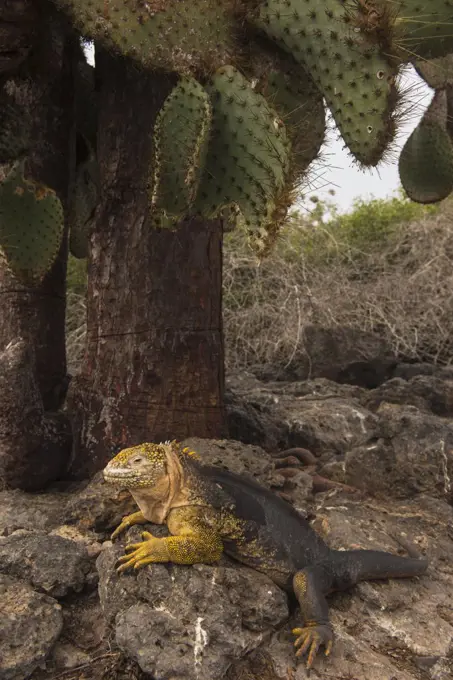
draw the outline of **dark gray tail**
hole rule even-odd
[[[414,547],[397,538],[395,539],[413,556],[409,557],[403,557],[386,552],[369,550],[337,551],[337,559],[342,563],[339,572],[339,588],[347,587],[360,581],[391,578],[407,578],[419,576],[425,573],[428,567],[428,560],[420,555]]]

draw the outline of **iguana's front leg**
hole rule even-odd
[[[141,511],[138,511],[122,518],[122,520],[120,524],[112,534],[111,539],[113,540],[121,533],[130,527],[137,524],[145,524],[148,520],[146,519]]]
[[[174,512],[172,521],[168,521],[168,526],[174,535],[163,538],[158,538],[146,531],[142,533],[143,542],[127,545],[125,549],[126,554],[119,558],[118,572],[122,572],[132,567],[137,569],[148,564],[170,562],[187,565],[198,563],[210,563],[218,560],[223,552],[223,543],[221,537],[213,528],[203,521],[203,511],[192,508],[181,508]]]
[[[293,586],[295,594],[299,603],[304,621],[304,627],[296,628],[292,631],[297,637],[294,645],[298,648],[295,655],[300,656],[308,652],[307,668],[310,669],[321,645],[325,647],[325,656],[329,655],[333,645],[333,631],[329,619],[328,606],[325,596],[329,589],[327,581],[329,576],[322,571],[318,573],[316,567],[304,569],[296,573],[293,579]]]

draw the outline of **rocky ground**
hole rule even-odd
[[[453,678],[453,370],[400,364],[387,381],[372,390],[322,379],[293,382],[261,382],[249,374],[229,381],[228,406],[231,441],[187,440],[206,460],[251,475],[292,502],[334,548],[371,548],[402,552],[392,536],[404,536],[430,558],[429,573],[418,579],[363,583],[348,592],[332,595],[330,601],[337,642],[330,658],[319,657],[310,675],[311,679],[360,680],[445,680]],[[87,484],[61,485],[40,495],[8,490],[0,491],[0,680],[145,680],[301,680],[308,676],[303,665],[295,663],[290,628],[299,620],[285,594],[265,577],[225,558],[215,566],[154,565],[135,574],[117,575],[113,564],[123,549],[124,539],[112,544],[108,535],[133,506],[128,492],[114,492],[97,477]],[[143,527],[130,529],[128,540],[138,537]],[[160,536],[164,528],[151,527]]]

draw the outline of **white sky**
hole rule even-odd
[[[407,94],[407,111],[394,144],[390,159],[376,168],[363,170],[357,167],[347,150],[343,149],[343,140],[337,140],[336,128],[330,127],[326,142],[322,150],[322,161],[314,163],[308,177],[308,185],[303,198],[298,205],[299,208],[311,209],[312,203],[305,200],[311,195],[334,202],[343,211],[347,211],[352,205],[355,198],[382,198],[393,195],[400,185],[398,174],[398,158],[400,149],[417,124],[427,107],[432,97],[432,91],[411,67],[402,74],[401,87]],[[94,63],[94,50],[92,45],[87,45],[85,49],[89,63]],[[328,194],[333,188],[335,196]]]

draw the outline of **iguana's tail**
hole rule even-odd
[[[410,544],[398,537],[393,538],[405,548],[411,557],[403,557],[386,552],[369,550],[338,551],[337,556],[343,567],[339,570],[337,587],[341,589],[359,581],[392,578],[408,578],[422,575],[426,572],[429,562]]]

